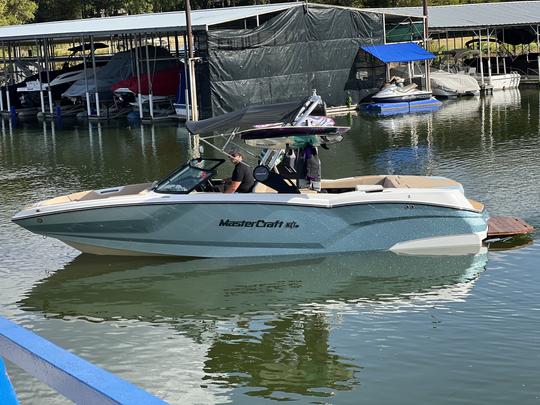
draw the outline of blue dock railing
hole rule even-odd
[[[5,405],[18,404],[15,392],[7,375],[6,369],[2,358],[9,360],[75,403],[94,404],[127,404],[162,405],[167,403],[162,400],[104,370],[99,368],[39,336],[4,318],[0,317],[0,404]]]

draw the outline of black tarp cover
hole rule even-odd
[[[354,104],[373,91],[370,81],[357,80],[355,63],[360,45],[384,43],[382,16],[378,14],[334,7],[300,5],[282,13],[256,28],[240,30],[221,29],[208,31],[208,49],[209,77],[213,116],[255,104],[277,103],[309,96],[314,88],[328,105],[344,105],[349,97]]]

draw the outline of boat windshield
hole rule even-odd
[[[216,168],[222,164],[225,160],[223,159],[207,159],[199,158],[197,159],[193,159],[183,166],[179,168],[158,183],[154,189],[155,192],[164,193],[169,193],[186,194],[198,188],[204,190],[205,186],[216,173]]]

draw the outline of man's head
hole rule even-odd
[[[236,164],[240,163],[243,159],[242,153],[240,151],[234,150],[229,152],[231,162],[234,164]]]

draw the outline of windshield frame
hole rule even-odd
[[[196,158],[189,161],[176,169],[157,183],[152,190],[157,193],[166,194],[188,194],[217,174],[217,168],[225,162],[225,159],[209,158]],[[186,170],[188,168],[197,172],[204,172],[207,176],[201,176],[201,180],[188,189],[182,190],[160,190],[160,188],[164,187],[179,174]],[[201,168],[196,166],[202,162],[206,162],[211,163],[208,168]]]

